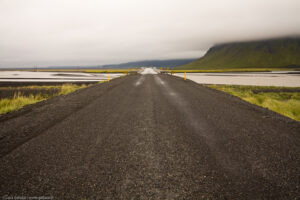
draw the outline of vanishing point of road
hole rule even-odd
[[[251,105],[235,97],[180,78],[161,74],[140,74],[121,77],[105,83],[94,85],[65,96],[60,96],[0,117],[0,196],[24,196],[29,197],[50,196],[56,199],[296,199],[300,197],[300,127],[299,123],[263,108]]]

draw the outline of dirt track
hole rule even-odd
[[[37,196],[52,196],[58,199],[193,199],[296,199],[300,197],[300,124],[267,110],[249,104],[234,97],[179,78],[166,75],[130,75],[106,83],[95,85],[66,96],[57,97],[0,117],[0,185],[0,195]]]

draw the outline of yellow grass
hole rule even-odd
[[[8,113],[9,112],[20,109],[26,105],[33,104],[43,100],[45,99],[39,96],[40,95],[35,96],[31,95],[28,97],[23,96],[15,95],[13,99],[6,99],[8,98],[2,99],[0,101],[0,114]]]

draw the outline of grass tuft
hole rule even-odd
[[[35,95],[31,95],[27,97],[19,95],[15,95],[13,99],[7,99],[9,98],[1,99],[0,102],[0,114],[8,113],[9,112],[20,109],[26,105],[32,104],[36,103],[45,99],[39,95],[33,96]]]
[[[61,92],[58,94],[65,95],[71,93],[79,89],[87,87],[85,84],[81,85],[69,84],[65,84],[61,86]]]

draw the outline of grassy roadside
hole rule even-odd
[[[267,108],[271,110],[298,121],[300,121],[300,88],[276,87],[252,86],[243,86],[221,85],[210,85],[209,87],[220,90],[238,97],[244,100],[253,104]]]
[[[87,87],[89,85],[82,84],[84,85],[68,84],[62,84],[64,85],[48,86],[31,86],[12,88],[14,87],[0,88],[3,90],[12,90],[16,91],[13,97],[11,98],[1,98],[0,101],[0,114],[3,114],[20,109],[26,105],[33,104],[50,98],[56,96],[61,95],[65,95],[73,92],[79,89]],[[39,91],[43,90],[43,92],[39,93],[32,94],[26,95],[21,92],[18,92],[18,90],[26,90],[27,93],[31,91]],[[56,89],[57,92],[50,92],[51,89]],[[44,93],[45,89],[49,91],[49,93],[45,92]]]

